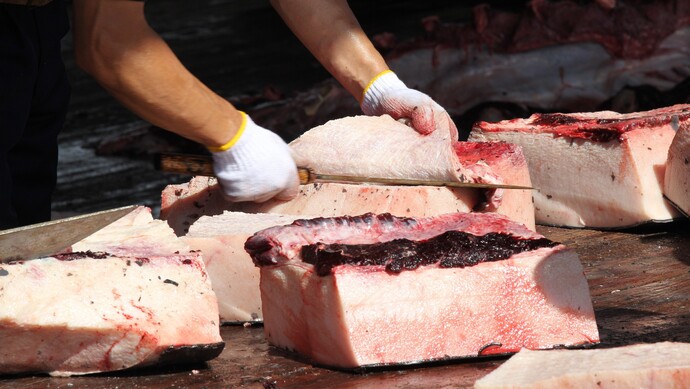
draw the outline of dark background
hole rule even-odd
[[[274,11],[267,0],[204,0],[196,1],[174,0],[152,0],[146,2],[146,13],[151,25],[168,43],[188,69],[213,90],[225,97],[260,94],[264,88],[273,87],[287,97],[331,77],[293,35]],[[189,177],[161,173],[154,170],[152,160],[142,157],[97,155],[94,151],[102,142],[122,138],[126,143],[128,134],[138,133],[150,126],[121,106],[92,79],[75,66],[72,50],[72,38],[69,34],[64,40],[64,56],[73,90],[71,104],[65,128],[60,138],[60,159],[58,185],[54,198],[54,217],[60,217],[135,203],[149,206],[158,211],[161,190],[168,184],[188,181]],[[349,2],[366,33],[371,36],[385,32],[392,32],[400,42],[423,33],[421,21],[424,16],[437,15],[448,22],[463,22],[471,19],[472,7],[480,1],[360,1]],[[491,5],[500,7],[512,3],[497,1]],[[281,128],[271,128],[279,134]]]
[[[288,116],[291,112],[302,111],[308,104],[299,98],[332,78],[299,42],[274,11],[267,0],[148,0],[146,4],[146,14],[151,25],[168,43],[186,67],[214,91],[236,104],[255,104],[248,108],[238,105],[252,114],[255,121],[291,141],[305,129],[322,123],[301,123]],[[54,196],[54,218],[133,204],[147,205],[158,213],[161,192],[167,184],[187,182],[191,176],[172,175],[155,170],[152,155],[154,151],[172,147],[178,150],[206,152],[197,145],[164,131],[157,130],[121,106],[87,75],[75,67],[72,49],[72,38],[69,34],[64,40],[64,56],[73,90],[70,108],[65,128],[60,138],[60,156],[57,191]],[[366,33],[371,37],[384,33],[392,33],[398,43],[425,36],[422,19],[429,16],[438,16],[442,22],[460,25],[473,22],[473,8],[479,4],[489,4],[491,8],[523,12],[528,2],[495,0],[475,1],[385,1],[356,0],[349,3]],[[641,110],[686,102],[690,93],[690,77],[664,96],[647,88],[637,88],[634,93],[638,104],[630,110]],[[262,99],[269,94],[283,102],[282,110],[264,110],[259,115],[255,109],[258,95]],[[454,120],[460,130],[467,130],[482,112],[481,106]],[[529,109],[499,107],[510,118],[529,115]],[[329,111],[333,118],[360,112],[353,98],[350,111]],[[613,101],[627,102],[628,91],[622,91]],[[600,108],[623,112],[617,106],[609,104]],[[592,2],[580,0],[581,5]],[[412,85],[415,80],[405,80]]]

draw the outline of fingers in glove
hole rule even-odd
[[[296,196],[299,190],[299,180],[295,171],[295,175],[289,175],[287,182],[283,185],[277,185],[274,183],[260,183],[246,178],[243,183],[238,182],[232,183],[226,180],[219,183],[221,187],[221,192],[225,200],[231,202],[251,202],[262,203],[274,198],[277,200],[286,201],[290,200]]]
[[[289,187],[285,189],[281,192],[275,195],[276,200],[287,201],[291,200],[296,197],[299,191],[299,177],[295,176],[294,184],[290,185]]]
[[[437,129],[436,115],[432,107],[428,106],[417,106],[412,109],[409,113],[409,117],[411,126],[418,132],[423,135],[427,135],[433,132]]]
[[[435,103],[429,103],[431,104],[419,105],[407,109],[403,106],[395,107],[390,107],[389,111],[393,118],[404,123],[413,128],[422,135],[427,135],[437,130],[440,130],[445,132],[450,131],[452,137],[457,139],[458,133],[457,128],[450,116],[441,106]]]

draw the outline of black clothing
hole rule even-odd
[[[0,229],[8,228],[50,220],[51,200],[57,179],[57,136],[63,125],[69,101],[70,89],[61,55],[60,40],[70,30],[66,7],[62,0],[55,0],[42,7],[0,4]]]

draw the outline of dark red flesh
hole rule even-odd
[[[485,47],[493,53],[519,53],[559,45],[583,42],[599,44],[615,57],[639,59],[649,57],[658,47],[660,42],[675,31],[690,23],[690,6],[687,1],[679,0],[648,1],[644,0],[619,0],[617,6],[612,9],[605,9],[594,2],[534,0],[520,11],[514,11],[482,4],[474,7],[474,19],[472,23],[445,23],[437,16],[427,17],[423,22],[425,33],[424,37],[395,46],[387,58],[394,58],[421,47],[431,47],[437,50],[446,47],[458,47],[468,50],[475,47]]]
[[[301,252],[303,261],[314,265],[317,275],[324,276],[331,274],[333,268],[340,265],[363,266],[385,266],[386,272],[399,273],[406,270],[414,270],[421,266],[437,264],[441,267],[446,268],[475,266],[480,263],[502,260],[519,253],[545,247],[553,247],[559,244],[545,238],[537,239],[525,239],[502,233],[491,233],[481,236],[477,236],[459,231],[449,231],[430,239],[421,241],[413,241],[406,239],[399,239],[387,242],[371,244],[328,244],[320,243],[303,246]]]
[[[102,259],[111,255],[105,252],[94,252],[89,250],[87,251],[73,252],[61,254],[54,255],[55,258],[62,261],[69,261],[88,258],[97,259]]]
[[[690,105],[686,104],[623,115],[613,118],[602,118],[586,117],[575,114],[553,113],[535,114],[525,121],[521,119],[512,119],[497,123],[491,123],[479,122],[474,125],[476,129],[486,132],[496,132],[509,130],[527,132],[539,132],[550,133],[557,137],[563,137],[585,139],[595,142],[603,143],[615,140],[622,141],[626,133],[638,129],[654,129],[669,125],[673,126],[690,121]]]

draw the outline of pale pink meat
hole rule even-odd
[[[669,221],[679,215],[663,197],[662,190],[667,153],[678,125],[690,121],[690,105],[677,105],[671,107],[629,114],[619,114],[611,111],[569,114],[536,114],[526,119],[513,119],[496,123],[478,122],[473,128],[469,139],[476,141],[499,140],[520,145],[526,157],[533,186],[539,189],[534,192],[536,223],[575,227],[624,228],[652,221]]]
[[[457,212],[467,212],[486,201],[485,191],[469,189],[449,189],[445,187],[338,184],[333,183],[302,185],[296,199],[287,202],[272,200],[261,204],[251,203],[229,204],[224,200],[214,178],[195,177],[188,184],[167,187],[162,194],[161,217],[194,248],[202,251],[213,286],[218,296],[221,319],[225,322],[262,321],[258,283],[258,270],[252,267],[242,246],[243,240],[256,231],[270,226],[265,221],[276,220],[271,215],[329,216],[356,215],[369,212],[421,217]],[[320,173],[363,175],[392,178],[397,177],[460,180],[454,169],[460,168],[467,177],[475,177],[477,181],[502,182],[530,186],[529,175],[524,157],[518,148],[503,144],[468,144],[455,141],[456,134],[442,136],[441,132],[433,136],[423,137],[410,128],[387,117],[358,117],[336,120],[308,132],[290,146],[303,156],[313,153],[313,161],[299,159],[301,164],[317,167]],[[534,215],[530,191],[516,190],[491,195],[499,211],[534,229]],[[323,148],[342,148],[334,153],[362,153],[361,157],[324,154]],[[333,145],[333,135],[343,140],[342,144]],[[230,215],[241,211],[243,216],[223,216],[229,210]],[[381,146],[378,139],[393,138]],[[435,154],[439,157],[433,162],[426,157]]]
[[[605,349],[581,350],[553,350],[543,351],[522,350],[508,360],[491,373],[475,382],[474,388],[479,389],[509,389],[528,388],[532,389],[567,388],[687,388],[690,381],[690,343],[660,342],[649,344],[641,344]]]
[[[350,175],[360,177],[377,177],[391,179],[433,180],[476,183],[503,183],[500,177],[493,172],[491,167],[484,163],[481,170],[462,164],[454,147],[458,142],[458,133],[454,128],[440,129],[428,135],[421,135],[413,129],[387,115],[381,116],[367,116],[345,117],[311,129],[289,144],[298,165],[315,169],[318,173],[333,175]],[[499,189],[487,195],[490,207],[493,211],[500,205],[503,191]]]
[[[323,174],[348,175],[364,177],[398,178],[463,182],[471,182],[482,181],[486,179],[466,170],[461,164],[452,146],[457,142],[458,136],[457,132],[450,129],[436,131],[423,137],[413,129],[395,120],[388,115],[378,117],[366,116],[346,117],[331,121],[306,132],[289,144],[298,165],[311,168]]]
[[[191,250],[177,238],[165,222],[152,219],[149,209],[139,208],[131,214],[73,246],[71,251],[53,256],[26,261],[0,264],[0,369],[0,374],[38,372],[61,376],[113,371],[161,363],[185,363],[206,361],[218,355],[224,346],[219,332],[218,305],[199,253]]]
[[[169,226],[164,221],[154,220],[150,208],[139,206],[132,212],[82,240],[74,244],[67,251],[77,252],[90,250],[109,253],[114,255],[129,256],[136,255],[141,257],[154,256],[163,256],[175,253],[185,253],[191,249],[188,245],[173,234]]]
[[[525,239],[538,239],[542,236],[495,213],[444,215],[432,218],[404,219],[386,215],[364,215],[360,217],[299,220],[291,225],[273,227],[259,232],[247,241],[246,248],[261,269],[261,293],[266,337],[272,345],[296,352],[317,364],[338,368],[353,369],[371,366],[404,364],[517,352],[520,348],[545,349],[561,345],[576,346],[599,342],[599,337],[587,283],[577,255],[562,245],[534,249],[513,255],[507,259],[464,267],[443,268],[437,264],[423,265],[412,270],[389,274],[382,265],[366,266],[336,265],[327,276],[317,275],[314,265],[302,261],[301,250],[306,245],[317,243],[368,244],[403,238],[420,241],[454,229],[479,236],[492,232],[501,232]]]
[[[501,181],[515,185],[531,187],[532,184],[526,160],[521,148],[517,145],[501,142],[457,142],[454,146],[456,153],[462,164],[479,175],[486,174],[482,169],[488,169],[501,177]],[[535,214],[532,202],[532,190],[514,190],[503,190],[501,203],[496,212],[507,216],[511,219],[524,224],[534,230]],[[423,216],[434,216],[431,214]]]
[[[687,216],[690,215],[690,121],[682,123],[679,128],[670,146],[667,158],[663,190],[665,197],[670,201],[683,213]]]
[[[291,143],[299,164],[313,167],[320,173],[327,174],[369,176],[387,178],[428,179],[530,185],[529,175],[524,157],[519,150],[494,144],[474,147],[456,141],[457,134],[439,132],[425,137],[387,116],[381,117],[357,116],[334,120],[309,131]],[[333,183],[302,185],[296,198],[288,202],[272,200],[261,204],[249,203],[230,204],[224,201],[214,179],[195,177],[189,183],[167,187],[162,193],[161,217],[167,221],[178,235],[183,235],[200,216],[221,214],[225,210],[253,213],[273,213],[312,216],[331,216],[354,215],[368,212],[381,213],[388,212],[400,216],[424,217],[453,212],[464,212],[483,207],[488,198],[489,209],[506,215],[530,227],[534,227],[533,207],[529,191],[522,190],[512,191],[498,190],[494,192],[472,189],[450,189],[446,187],[361,185]]]
[[[444,187],[423,187],[339,184],[332,183],[301,185],[297,197],[288,202],[272,200],[262,203],[241,203],[229,204],[223,198],[215,179],[199,176],[191,179],[189,183],[166,187],[162,194],[161,218],[167,221],[179,236],[186,234],[199,217],[218,215],[227,210],[250,213],[268,213],[310,216],[335,216],[350,215],[372,212],[380,213],[389,212],[402,216],[429,216],[456,211],[463,212],[470,211],[472,206],[481,202],[482,198],[480,191],[459,189],[452,190]],[[533,225],[533,211],[530,218],[525,216],[524,224]],[[516,209],[516,205],[508,209]]]
[[[202,217],[192,225],[189,232],[179,239],[194,250],[200,251],[214,291],[217,297],[221,323],[261,322],[263,319],[259,288],[259,271],[244,248],[245,241],[257,231],[276,225],[288,224],[299,217],[279,214],[250,214],[227,211],[220,215]]]

